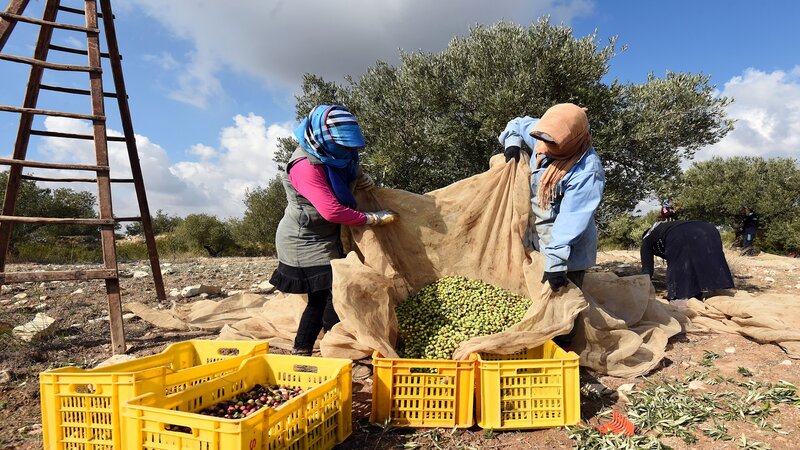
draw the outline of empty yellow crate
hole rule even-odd
[[[263,355],[247,359],[237,371],[178,393],[166,396],[159,393],[146,394],[128,401],[125,408],[126,434],[126,450],[180,450],[191,449],[214,450],[283,450],[313,450],[330,449],[350,435],[352,428],[352,408],[351,361],[346,359],[316,358],[285,355]],[[256,384],[282,384],[302,388],[305,392],[276,409],[264,408],[243,419],[226,419],[194,413],[254,388]]]
[[[122,448],[122,405],[129,399],[148,392],[173,393],[236,370],[247,357],[268,353],[268,343],[261,341],[230,341],[191,340],[171,345],[158,354],[104,367],[88,370],[71,367],[50,370],[40,374],[40,387],[44,448],[50,450],[118,450]]]
[[[508,355],[500,355],[481,353],[473,356],[477,359],[476,388],[476,407],[478,426],[487,429],[522,429],[547,428],[578,424],[580,417],[579,371],[578,355],[573,352],[566,352],[549,340],[540,347]]]
[[[373,374],[371,423],[382,424],[388,421],[395,426],[416,427],[455,427],[464,428],[474,426],[474,408],[475,366],[474,361],[437,360],[385,358],[376,353],[373,357]]]

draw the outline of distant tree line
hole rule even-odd
[[[50,189],[41,187],[31,180],[21,180],[17,197],[15,214],[19,216],[77,218],[96,218],[97,214],[95,210],[96,200],[95,196],[89,192],[80,192],[67,188]],[[15,224],[13,228],[11,252],[16,252],[16,242],[43,241],[61,237],[74,237],[87,236],[93,233],[98,235],[97,227],[80,225]],[[1,171],[0,176],[0,198],[4,198],[8,180],[8,171]]]
[[[275,254],[274,235],[286,204],[286,197],[280,179],[275,179],[265,188],[260,187],[246,192],[244,202],[245,212],[242,218],[221,219],[209,214],[192,214],[181,217],[159,210],[151,216],[154,233],[159,237],[159,251],[168,254],[184,253],[209,256],[240,255],[253,256]],[[99,251],[100,241],[99,229],[95,226],[66,225],[14,224],[10,252],[16,260],[48,262],[60,260],[52,258],[53,253],[63,259],[65,252],[78,260],[102,258]],[[96,218],[96,196],[89,192],[63,188],[51,189],[39,186],[35,181],[22,180],[17,198],[15,214],[19,216]],[[141,222],[133,222],[125,227],[124,234],[131,236],[141,236],[143,232]],[[4,197],[9,173],[3,170],[0,174],[0,198]],[[131,254],[142,256],[143,247]]]

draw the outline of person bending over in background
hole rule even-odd
[[[674,221],[670,222],[656,222],[643,236],[640,251],[642,273],[647,274],[652,278],[654,271],[654,255],[665,259],[667,263],[666,283],[668,300],[696,298],[702,300],[705,293],[720,289],[730,289],[734,287],[733,279],[724,255],[720,234],[714,225],[701,221]]]
[[[742,247],[743,249],[742,254],[751,254],[753,250],[753,243],[758,227],[759,216],[747,206],[742,207]]]
[[[605,175],[600,159],[592,145],[589,124],[585,109],[569,103],[555,105],[548,109],[541,118],[519,117],[510,121],[498,139],[505,149],[506,161],[518,161],[523,141],[534,153],[530,161],[531,175],[530,179],[532,215],[525,240],[526,247],[539,251],[544,257],[544,272],[542,282],[548,282],[553,291],[557,291],[571,280],[576,286],[581,287],[586,269],[595,265],[597,250],[597,234],[595,222],[595,212],[601,200],[605,183]]]
[[[278,225],[275,240],[279,263],[270,280],[277,289],[285,293],[308,294],[308,303],[301,317],[292,354],[310,356],[315,342],[321,330],[329,331],[339,320],[332,301],[332,271],[330,260],[344,257],[340,237],[340,226],[378,226],[390,223],[397,217],[396,213],[386,210],[365,213],[357,210],[353,189],[370,189],[374,187],[372,179],[360,171],[358,152],[366,144],[356,118],[343,106],[318,105],[295,129],[294,133],[300,144],[291,156],[282,179],[288,202],[284,215]]]

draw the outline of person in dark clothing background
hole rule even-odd
[[[744,250],[743,253],[749,253],[752,249],[754,240],[758,227],[758,223],[759,217],[746,205],[742,210],[742,246]]]
[[[678,219],[678,213],[673,204],[670,198],[663,201],[662,206],[659,212],[658,221],[674,221]]]
[[[642,267],[640,272],[648,274],[652,278],[654,271],[654,256],[659,256],[667,261],[667,273],[666,280],[668,300],[693,298],[702,299],[705,293],[720,289],[729,289],[734,287],[733,279],[723,252],[721,237],[714,225],[701,221],[674,221],[670,222],[657,222],[643,235],[640,253]]]

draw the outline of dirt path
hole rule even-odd
[[[110,355],[104,288],[101,282],[53,282],[39,285],[14,285],[0,293],[0,371],[8,371],[9,380],[0,379],[0,449],[41,449],[38,373],[49,368],[71,365],[90,368]],[[753,382],[773,385],[783,380],[800,386],[799,361],[789,360],[781,349],[772,345],[760,345],[738,336],[723,335],[701,336],[690,335],[673,338],[661,368],[646,378],[628,379],[598,376],[582,370],[582,415],[585,421],[596,423],[598,413],[613,408],[625,411],[625,405],[616,395],[617,387],[635,382],[635,389],[648,389],[648,382],[695,382],[702,392],[724,399],[745,398],[757,388]],[[491,432],[477,428],[455,431],[446,429],[430,430],[396,429],[368,425],[371,383],[354,385],[354,433],[340,448],[345,449],[425,448],[455,449],[460,448],[572,448],[574,443],[563,428],[525,432]],[[774,449],[793,449],[800,438],[800,407],[784,404],[772,404],[763,424],[746,415],[742,420],[718,420],[733,441],[721,441],[705,435],[699,428],[712,428],[714,421],[710,420],[695,429],[696,442],[688,444],[678,437],[663,437],[660,442],[674,448],[712,449],[761,448],[752,441],[758,441]],[[167,291],[201,283],[219,286],[229,291],[257,289],[257,285],[268,278],[277,262],[266,258],[202,258],[188,261],[167,261],[164,268]],[[767,255],[744,257],[729,253],[728,258],[739,289],[755,293],[791,293],[800,295],[800,260]],[[131,353],[140,356],[159,352],[169,343],[200,337],[214,338],[213,334],[201,332],[164,332],[134,317],[125,322]],[[638,251],[600,252],[598,270],[612,271],[621,276],[639,273]],[[123,302],[137,301],[157,306],[151,276],[122,278]],[[31,319],[38,313],[45,313],[56,320],[47,332],[26,343],[12,337],[10,329]],[[143,264],[121,264],[121,271],[129,276],[147,269]],[[657,290],[663,297],[664,269],[662,265],[653,280]],[[187,302],[195,299],[173,298],[161,307],[168,308],[172,301]],[[21,266],[9,270],[32,270],[33,266]]]

